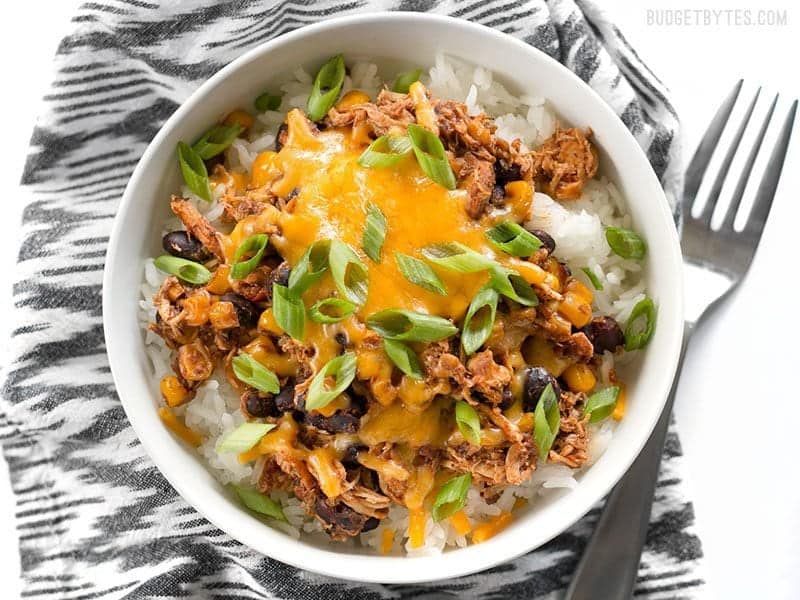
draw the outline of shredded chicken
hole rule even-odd
[[[457,173],[459,189],[463,189],[467,192],[466,209],[468,215],[472,218],[477,220],[483,215],[489,206],[489,203],[495,183],[495,174],[492,161],[478,158],[472,152],[468,152],[461,158],[456,160],[458,169]]]
[[[379,519],[385,518],[392,503],[391,499],[384,495],[369,489],[363,486],[359,485],[349,490],[345,491],[341,496],[342,501],[358,513]]]
[[[189,233],[203,244],[203,246],[221,261],[225,262],[225,258],[219,233],[197,209],[190,201],[173,195],[170,205],[172,210],[181,220]]]
[[[457,473],[471,473],[473,482],[482,485],[498,485],[507,483],[505,464],[507,449],[502,447],[478,447],[465,442],[456,446],[447,446],[446,455],[442,465],[446,468]]]
[[[448,387],[462,390],[468,388],[468,381],[466,368],[457,356],[450,352],[450,346],[448,341],[444,340],[439,342],[431,343],[424,349],[421,355],[421,361],[425,371],[426,383],[432,386],[442,382],[446,383]]]
[[[541,145],[532,155],[537,182],[541,184],[546,193],[559,200],[570,200],[579,198],[586,181],[594,177],[598,168],[598,156],[588,139],[593,132],[588,127],[584,133],[578,128],[563,129],[557,127],[556,132]]]
[[[563,391],[559,399],[560,423],[560,429],[551,449],[548,457],[550,461],[562,463],[572,468],[577,468],[583,465],[588,458],[588,437],[587,430],[588,416],[582,416],[582,408],[585,402],[585,395]]]
[[[473,397],[477,396],[483,401],[493,406],[509,403],[510,395],[509,387],[512,379],[512,373],[510,369],[495,362],[492,350],[485,350],[472,356],[467,363],[467,367],[470,377]]]
[[[413,103],[407,94],[395,94],[384,89],[378,96],[375,103],[368,102],[354,105],[340,109],[335,107],[330,110],[326,118],[327,125],[334,127],[356,126],[365,122],[376,137],[387,133],[404,134],[408,124],[416,122],[416,116],[412,113]]]

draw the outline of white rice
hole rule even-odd
[[[581,199],[559,204],[543,193],[536,193],[527,226],[548,230],[556,242],[558,258],[567,263],[575,275],[588,282],[581,269],[588,266],[604,286],[602,291],[594,291],[594,313],[610,315],[624,323],[634,305],[645,296],[640,263],[615,256],[605,240],[605,226],[631,226],[623,199],[614,184],[602,177],[588,182]],[[513,96],[487,70],[440,55],[422,80],[436,96],[465,102],[471,115],[483,111],[495,118],[498,135],[510,141],[518,137],[528,149],[539,145],[555,130],[556,116],[542,96]],[[223,484],[253,482],[257,472],[252,465],[240,465],[235,454],[220,454],[214,449],[222,436],[244,421],[238,397],[221,372],[200,386],[196,398],[176,411],[189,427],[202,434],[204,442],[198,449],[211,473]],[[237,139],[225,153],[228,165],[249,170],[258,154],[274,147],[276,132],[289,108],[304,107],[313,77],[299,66],[280,88],[284,94],[280,109],[259,114],[247,140]],[[506,488],[495,503],[487,503],[475,489],[470,489],[464,511],[474,524],[511,509],[518,497],[535,504],[536,498],[577,487],[579,471],[559,464],[545,464],[538,467],[528,482]],[[408,541],[408,510],[395,504],[377,529],[363,534],[349,544],[358,544],[378,552],[385,528],[396,532],[392,553],[401,553],[401,546],[408,555],[422,555],[441,552],[446,546],[463,547],[468,541],[447,522],[436,523],[428,517],[424,544],[413,550]],[[152,363],[154,384],[170,371],[170,352],[161,338],[146,328],[155,317],[152,299],[164,278],[149,259],[144,266],[144,281],[141,287],[140,320],[145,333],[146,351]],[[281,504],[288,522],[269,521],[272,526],[297,539],[301,535],[321,544],[329,542],[316,520],[307,515],[297,499],[285,492],[273,492],[272,497]],[[383,84],[375,64],[360,61],[352,65],[343,90],[360,89],[374,97]],[[591,425],[588,467],[601,456],[611,439],[615,425],[611,419],[599,425]],[[181,191],[214,224],[221,227],[222,205],[217,201],[226,192],[222,184],[214,189],[214,202],[204,202],[184,187]],[[606,352],[600,367],[601,382],[608,383],[614,358]],[[179,221],[174,217],[164,224],[164,232],[179,228]],[[387,72],[387,82],[394,75]]]

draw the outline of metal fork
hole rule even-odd
[[[798,102],[794,101],[780,131],[755,197],[751,212],[742,231],[734,231],[734,223],[749,178],[777,104],[778,96],[773,100],[753,142],[720,228],[712,229],[711,222],[720,194],[760,93],[760,87],[751,102],[715,177],[706,203],[698,217],[692,217],[692,209],[713,153],[727,124],[742,87],[741,79],[718,110],[699,145],[687,170],[682,200],[685,219],[681,240],[687,286],[685,331],[677,373],[662,414],[649,440],[627,473],[612,491],[566,593],[566,600],[620,600],[631,598],[649,522],[654,492],[681,367],[688,342],[697,324],[741,282],[748,270],[762,234],[774,197],[789,144]]]

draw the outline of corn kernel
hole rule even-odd
[[[530,203],[533,197],[533,190],[532,186],[529,182],[522,180],[508,182],[504,187],[506,198],[511,200],[513,202]]]
[[[618,382],[620,389],[615,407],[611,415],[614,420],[619,421],[623,418],[625,414],[626,404],[626,385],[622,382]]]
[[[239,125],[245,130],[249,129],[252,125],[254,121],[253,117],[245,111],[240,109],[237,109],[227,115],[223,122],[226,125],[230,126]]]
[[[511,259],[509,263],[522,277],[526,282],[532,285],[545,283],[549,275],[546,271],[534,263],[521,260]]]
[[[336,105],[337,110],[341,110],[346,109],[358,104],[362,104],[370,102],[370,98],[369,95],[362,91],[354,89],[349,91],[340,99]]]
[[[449,518],[451,524],[459,535],[463,536],[469,533],[472,529],[472,525],[463,510],[459,510]]]
[[[409,511],[409,520],[408,535],[411,547],[414,548],[418,548],[423,545],[425,538],[426,515],[424,509],[420,508]]]
[[[181,405],[190,399],[191,395],[176,376],[170,375],[162,378],[160,384],[160,389],[162,396],[167,404],[171,407],[176,407]]]
[[[593,300],[593,292],[581,282],[573,278],[567,283],[566,290],[573,293],[583,299],[589,305]]]
[[[502,512],[488,521],[477,526],[472,533],[472,542],[476,544],[481,543],[489,539],[501,531],[511,523],[513,518],[510,512]]]
[[[212,278],[206,286],[206,289],[211,293],[217,295],[221,295],[230,290],[230,283],[228,278],[230,270],[229,265],[221,265],[217,267]]]
[[[580,328],[586,325],[591,320],[592,314],[591,305],[583,298],[573,291],[570,291],[563,295],[563,299],[558,307],[558,311],[572,323],[575,327]]]
[[[596,377],[588,365],[581,363],[576,363],[567,368],[563,373],[563,377],[570,390],[574,392],[589,392],[596,386]]]
[[[528,432],[533,431],[534,427],[534,412],[527,412],[522,415],[517,423],[517,427],[521,430],[519,431]]]
[[[569,365],[571,361],[556,351],[554,346],[551,342],[540,336],[530,336],[523,342],[522,351],[526,364],[534,366],[542,366],[554,376],[559,377]]]
[[[200,435],[189,428],[177,418],[170,408],[165,407],[161,407],[158,411],[159,416],[168,428],[172,430],[175,434],[188,444],[194,447],[198,447],[202,443],[202,439]]]
[[[394,539],[395,533],[393,529],[388,528],[383,530],[381,537],[380,553],[384,554],[388,554],[392,549],[394,543]]]
[[[284,332],[277,323],[271,308],[268,308],[262,312],[258,322],[258,329],[277,335],[282,335]]]
[[[238,462],[241,464],[245,464],[257,460],[262,454],[260,447],[257,445],[251,449],[238,455]]]
[[[212,306],[209,315],[209,320],[214,329],[219,330],[231,329],[239,326],[239,322],[235,308],[231,302],[215,302]]]
[[[421,82],[415,81],[409,86],[409,95],[414,103],[415,107],[415,112],[418,124],[439,136],[438,119],[432,106],[427,96],[427,90]]]
[[[183,301],[182,307],[184,311],[184,321],[191,326],[202,326],[208,321],[210,308],[211,304],[209,295],[205,293],[199,293]]]

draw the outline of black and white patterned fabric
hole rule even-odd
[[[316,599],[351,598],[557,598],[563,591],[599,512],[599,507],[543,548],[483,574],[434,584],[411,586],[358,585],[310,574],[255,553],[211,525],[178,496],[145,455],[116,396],[105,353],[101,312],[101,281],[109,232],[124,186],[146,146],[168,116],[204,80],[246,50],[277,35],[331,16],[374,10],[419,10],[453,15],[494,27],[541,49],[573,70],[608,102],[639,141],[669,193],[678,186],[678,123],[665,89],[599,9],[587,2],[476,0],[367,0],[270,2],[266,0],[96,0],[82,5],[74,19],[74,31],[61,43],[55,62],[55,79],[46,100],[46,112],[35,127],[23,180],[33,200],[24,209],[24,238],[15,279],[12,348],[0,405],[0,432],[17,503],[16,513],[25,598],[104,599],[168,597]],[[696,598],[702,596],[701,547],[693,529],[693,511],[681,481],[681,451],[677,436],[670,432],[635,596],[647,598]]]

